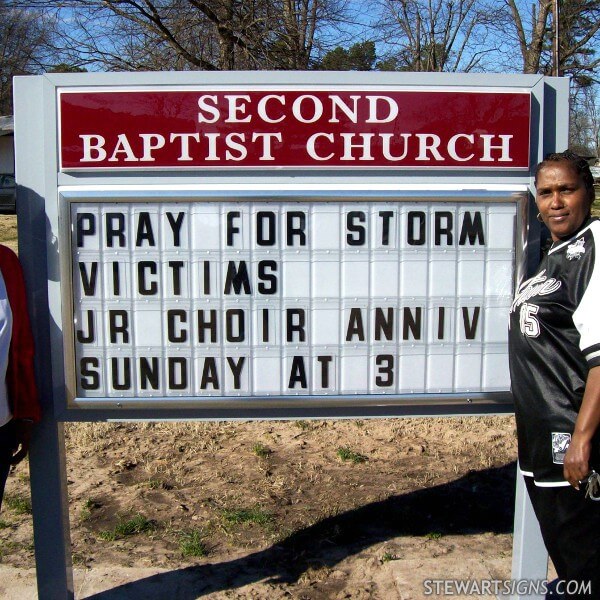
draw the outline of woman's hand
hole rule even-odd
[[[15,435],[17,446],[13,455],[10,461],[12,465],[16,465],[24,459],[28,452],[30,443],[33,424],[30,420],[17,419],[14,421]]]
[[[575,489],[579,489],[579,481],[583,480],[590,473],[589,461],[591,450],[591,442],[584,436],[574,433],[564,459],[563,470],[564,475],[567,480]]]
[[[570,444],[565,456],[563,467],[563,473],[568,482],[575,488],[579,490],[579,481],[583,480],[590,472],[591,442],[600,426],[600,366],[595,366],[589,371],[582,403],[575,425]]]

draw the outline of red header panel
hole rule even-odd
[[[530,118],[530,94],[524,93],[460,92],[454,91],[216,91],[176,91],[60,92],[60,152],[62,169],[100,169],[294,167],[411,168],[425,167],[444,168],[527,169],[529,164]]]

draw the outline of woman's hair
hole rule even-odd
[[[538,175],[541,169],[553,163],[560,162],[565,162],[569,164],[572,169],[576,172],[583,182],[592,202],[595,200],[594,184],[594,180],[587,160],[569,149],[563,152],[547,154],[542,161],[536,167],[534,175],[536,185],[537,183]]]

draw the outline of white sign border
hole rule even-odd
[[[331,91],[328,86],[311,84],[304,85],[290,84],[268,84],[244,86],[217,84],[207,83],[203,85],[160,85],[160,92],[213,92],[224,93],[269,92],[273,91],[292,92],[299,90],[309,92],[360,92],[381,93],[398,92],[453,93],[481,93],[493,95],[520,94],[529,96],[529,124],[528,152],[531,148],[532,140],[533,97],[531,89],[521,86],[517,87],[452,85],[441,87],[432,85],[405,84],[388,86],[380,84],[332,84]],[[90,86],[68,87],[60,87],[56,90],[58,152],[58,170],[64,174],[91,173],[101,173],[114,176],[119,173],[137,172],[144,173],[160,172],[173,173],[186,173],[190,171],[220,172],[218,171],[257,172],[266,170],[275,172],[292,171],[324,172],[332,170],[344,172],[356,172],[357,165],[292,165],[286,166],[265,164],[253,166],[243,166],[239,165],[228,167],[222,164],[194,166],[187,165],[154,167],[150,165],[146,166],[91,167],[64,167],[62,163],[62,115],[61,96],[99,92],[104,93],[132,93],[157,92],[157,85],[127,85],[123,86],[105,86],[98,88]],[[399,172],[410,172],[420,168],[427,169],[435,168],[441,172],[461,172],[465,170],[464,166],[456,165],[452,166],[422,165],[418,167],[392,164],[384,165],[374,165],[362,164],[358,167],[374,173],[392,170]],[[476,172],[499,171],[527,173],[531,167],[516,167],[509,165],[474,165],[467,168]]]

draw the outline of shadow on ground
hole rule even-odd
[[[457,480],[445,484],[391,497],[323,520],[291,535],[276,545],[232,561],[188,567],[158,574],[89,596],[87,600],[166,599],[191,600],[210,593],[234,589],[269,578],[271,583],[294,583],[311,567],[333,567],[344,559],[369,547],[397,536],[421,536],[435,531],[445,535],[467,535],[487,532],[498,533],[511,533],[513,528],[515,479],[516,465],[512,463],[502,467],[472,472]]]

